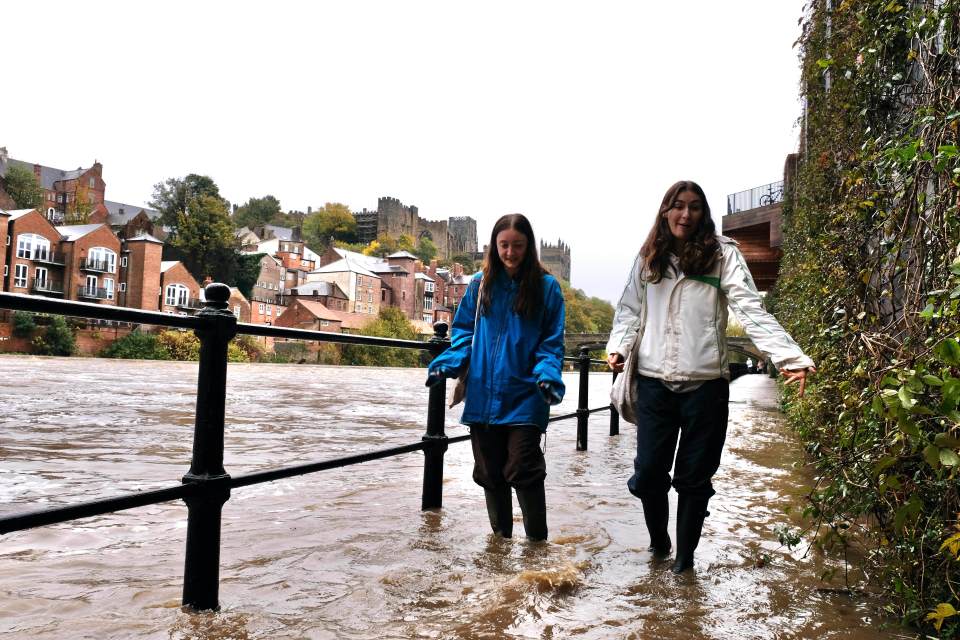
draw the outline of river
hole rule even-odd
[[[650,557],[640,505],[626,490],[635,444],[634,426],[623,422],[619,437],[609,437],[606,411],[591,416],[589,451],[575,452],[575,420],[552,423],[546,445],[549,543],[527,544],[517,508],[514,540],[490,536],[481,491],[472,481],[469,444],[452,444],[445,457],[443,510],[420,512],[423,455],[419,453],[235,490],[223,511],[220,612],[195,614],[180,610],[187,509],[180,503],[169,503],[0,536],[0,636],[36,640],[71,638],[197,640],[270,638],[353,639],[393,638],[878,639],[910,637],[905,630],[884,623],[875,599],[817,579],[825,568],[840,566],[803,547],[791,552],[778,544],[775,526],[796,523],[784,508],[800,504],[809,480],[799,446],[791,439],[777,410],[776,387],[770,378],[753,374],[732,383],[729,436],[694,571],[678,577]],[[196,363],[1,356],[0,365],[0,515],[177,484],[189,467],[197,370]],[[427,395],[421,370],[231,363],[228,376],[225,469],[236,474],[418,441],[424,431]],[[591,407],[604,404],[611,376],[591,374]],[[567,374],[568,397],[556,411],[563,414],[576,409],[576,374]],[[448,413],[448,436],[466,433],[453,410]]]

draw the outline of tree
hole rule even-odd
[[[177,225],[178,231],[171,242],[172,246],[179,251],[184,264],[194,277],[200,282],[207,276],[222,282],[231,282],[236,265],[236,240],[225,201],[217,196],[203,195],[188,202],[186,213],[179,213]]]
[[[419,240],[413,253],[423,262],[427,265],[437,254],[438,250],[433,241],[429,238],[424,236]]]
[[[220,195],[218,186],[210,177],[196,174],[189,174],[183,178],[170,178],[163,182],[155,184],[153,198],[149,204],[160,212],[160,225],[177,228],[180,214],[187,214],[189,202],[205,196],[221,201],[226,208],[227,203]]]
[[[14,201],[18,208],[31,209],[38,208],[42,205],[44,193],[33,172],[18,166],[9,166],[5,175],[2,179],[4,189]]]
[[[346,242],[354,242],[356,238],[356,221],[347,206],[339,203],[326,203],[323,207],[305,218],[303,222],[302,237],[307,246],[326,247],[329,243],[330,238]]]
[[[32,344],[36,352],[41,355],[68,356],[73,355],[76,350],[76,343],[73,331],[63,316],[53,316],[43,335],[34,336]]]
[[[449,268],[455,263],[462,265],[465,273],[473,273],[477,271],[477,264],[473,257],[465,254],[458,254],[448,259],[441,261],[442,265]]]
[[[368,366],[390,366],[413,367],[419,366],[420,354],[416,349],[390,348],[357,345],[342,345],[342,364],[348,364]],[[361,330],[360,335],[416,340],[418,336],[415,329],[397,307],[381,307],[379,317]]]
[[[236,228],[248,227],[253,229],[254,227],[272,223],[277,217],[282,215],[280,202],[273,195],[268,195],[261,198],[250,198],[247,203],[239,207],[233,217],[233,222]]]

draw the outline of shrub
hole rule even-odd
[[[13,336],[21,338],[30,338],[36,329],[37,325],[34,319],[34,314],[27,312],[17,311],[13,313],[12,322],[13,327],[12,332]]]
[[[134,331],[129,334],[117,340],[100,352],[99,356],[111,358],[142,359],[155,360],[170,359],[170,353],[166,348],[159,344],[156,335],[139,331]]]
[[[34,337],[31,343],[36,353],[41,355],[72,356],[76,349],[75,337],[73,331],[62,316],[53,316],[43,334]]]
[[[353,365],[415,367],[420,366],[420,351],[412,349],[392,348],[353,345],[342,345],[342,363]],[[414,328],[398,308],[392,307],[386,307],[381,309],[378,319],[361,330],[361,335],[416,340],[418,336]]]
[[[200,342],[196,335],[191,331],[186,331],[166,330],[157,335],[158,344],[168,351],[170,359],[185,361],[194,361],[199,360],[200,348]]]

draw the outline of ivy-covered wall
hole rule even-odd
[[[958,312],[960,301],[960,159],[957,146],[960,121],[960,0],[815,0],[810,3],[801,38],[802,88],[805,104],[798,168],[784,207],[784,259],[772,303],[775,313],[816,360],[819,370],[815,385],[803,400],[787,399],[788,414],[814,459],[818,482],[809,497],[810,532],[823,547],[858,551],[850,580],[869,581],[886,591],[891,612],[932,635],[960,637],[960,528],[958,524],[960,477],[960,353]]]

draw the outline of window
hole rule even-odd
[[[125,282],[121,282],[119,285],[119,292],[125,292],[126,290],[126,284]]]
[[[128,265],[128,257],[124,255],[121,259],[121,267],[125,269]]]
[[[110,278],[104,278],[104,286],[106,297],[106,299],[110,300],[114,299],[114,280]]]
[[[424,301],[424,310],[432,310],[433,299],[431,298],[425,298]]]
[[[404,291],[402,291],[401,294],[401,300],[404,301],[405,301],[405,296],[406,292]]]
[[[28,259],[45,260],[50,257],[50,241],[44,237],[34,234],[20,234],[17,238],[17,257]]]
[[[91,189],[95,188],[95,179],[92,177],[90,177],[88,183],[89,188],[91,188]],[[92,194],[91,197],[92,198]],[[92,203],[92,199],[91,200]]]
[[[36,289],[41,290],[47,290],[48,278],[48,272],[47,268],[43,267],[37,267],[35,270],[35,285]]]
[[[383,289],[381,291],[381,302],[384,302],[386,299],[386,291],[387,290]]]
[[[27,274],[28,270],[27,265],[23,264],[15,264],[14,287],[18,287],[25,288],[27,285]]]
[[[266,315],[270,316],[274,315],[272,313],[272,305],[266,305]]]
[[[329,321],[325,320],[321,320],[320,322],[320,326],[323,327],[329,326]]]
[[[373,296],[372,291],[368,291],[368,303],[371,303],[373,299]]]
[[[434,292],[435,290],[435,283],[431,282],[425,282],[425,292]]]
[[[357,286],[360,287],[363,285],[363,276],[358,274],[357,277]]]
[[[189,289],[185,286],[179,283],[175,283],[166,286],[164,303],[169,306],[176,306],[181,304],[186,305],[189,299]]]
[[[367,305],[367,312],[370,314],[374,313],[373,312],[373,306],[371,305]]]
[[[258,311],[260,315],[264,315],[265,313],[265,304],[259,302],[258,307]]]
[[[239,305],[235,305],[233,309],[233,313],[236,318],[238,319],[240,318],[241,308]]]
[[[55,214],[55,210],[52,206],[47,209],[47,216],[48,220],[53,218]]]
[[[85,282],[85,292],[89,295],[95,295],[98,287],[98,278],[95,276],[87,275]]]
[[[89,250],[87,258],[87,264],[93,268],[110,273],[114,273],[116,266],[116,253],[109,249],[102,247],[94,247]]]
[[[362,303],[357,302],[355,306],[355,312],[360,313],[364,312],[363,311],[363,307]]]

